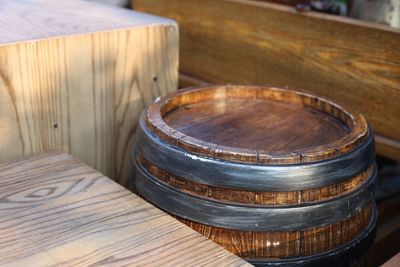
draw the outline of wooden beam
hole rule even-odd
[[[145,105],[151,103],[157,96],[177,89],[178,49],[178,28],[174,21],[144,14],[125,9],[82,1],[59,1],[45,0],[19,1],[5,0],[0,2],[1,13],[0,22],[0,63],[0,161],[23,155],[28,155],[48,149],[61,149],[71,153],[106,175],[125,185],[131,177],[130,170],[131,166],[130,151],[134,138],[138,119]]]
[[[377,139],[379,153],[396,160],[400,160],[400,51],[398,47],[400,40],[400,30],[377,24],[312,12],[298,13],[291,7],[265,2],[245,0],[172,0],[168,1],[154,0],[135,0],[135,9],[176,19],[180,27],[180,70],[186,74],[215,83],[250,84],[269,84],[282,87],[286,86],[297,89],[303,89],[331,99],[353,111],[364,114],[372,124],[377,134],[382,137]]]

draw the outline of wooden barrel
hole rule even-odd
[[[268,87],[234,86],[217,86],[182,90],[164,96],[148,107],[143,113],[137,135],[137,142],[132,154],[136,167],[135,185],[139,193],[146,199],[228,250],[257,265],[290,265],[301,264],[336,266],[346,266],[354,263],[364,254],[371,244],[375,232],[376,212],[374,200],[374,190],[376,177],[373,134],[363,116],[350,113],[335,103],[306,93]]]

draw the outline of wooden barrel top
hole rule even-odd
[[[363,142],[368,135],[368,127],[364,118],[359,115],[353,115],[338,105],[327,100],[304,93],[290,90],[268,87],[238,86],[214,86],[180,91],[169,94],[150,106],[147,112],[146,123],[150,130],[160,138],[171,144],[179,146],[185,150],[197,154],[235,161],[266,163],[276,163],[280,164],[318,161],[336,157],[353,149]]]
[[[173,128],[182,133],[201,140],[231,147],[246,148],[271,152],[287,152],[330,143],[339,139],[346,135],[349,131],[347,127],[331,116],[327,116],[321,112],[304,107],[265,99],[228,99],[216,101],[206,101],[188,105],[182,108],[178,108],[168,113],[164,118],[165,122]]]

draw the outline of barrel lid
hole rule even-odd
[[[255,162],[265,164],[288,164],[320,161],[336,157],[351,151],[368,138],[368,126],[364,118],[360,115],[353,115],[340,106],[325,99],[306,93],[291,90],[269,87],[224,85],[195,88],[189,88],[171,93],[157,100],[147,108],[145,121],[148,129],[159,138],[167,143],[194,154],[226,160],[244,162]]]

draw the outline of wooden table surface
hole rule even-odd
[[[400,252],[397,254],[388,261],[381,266],[383,267],[396,267],[400,266]]]
[[[224,250],[220,247],[148,203],[116,183],[69,155],[61,152],[48,152],[0,164],[0,266],[8,266],[123,266],[197,266],[201,265],[220,266],[246,266],[246,262]]]

